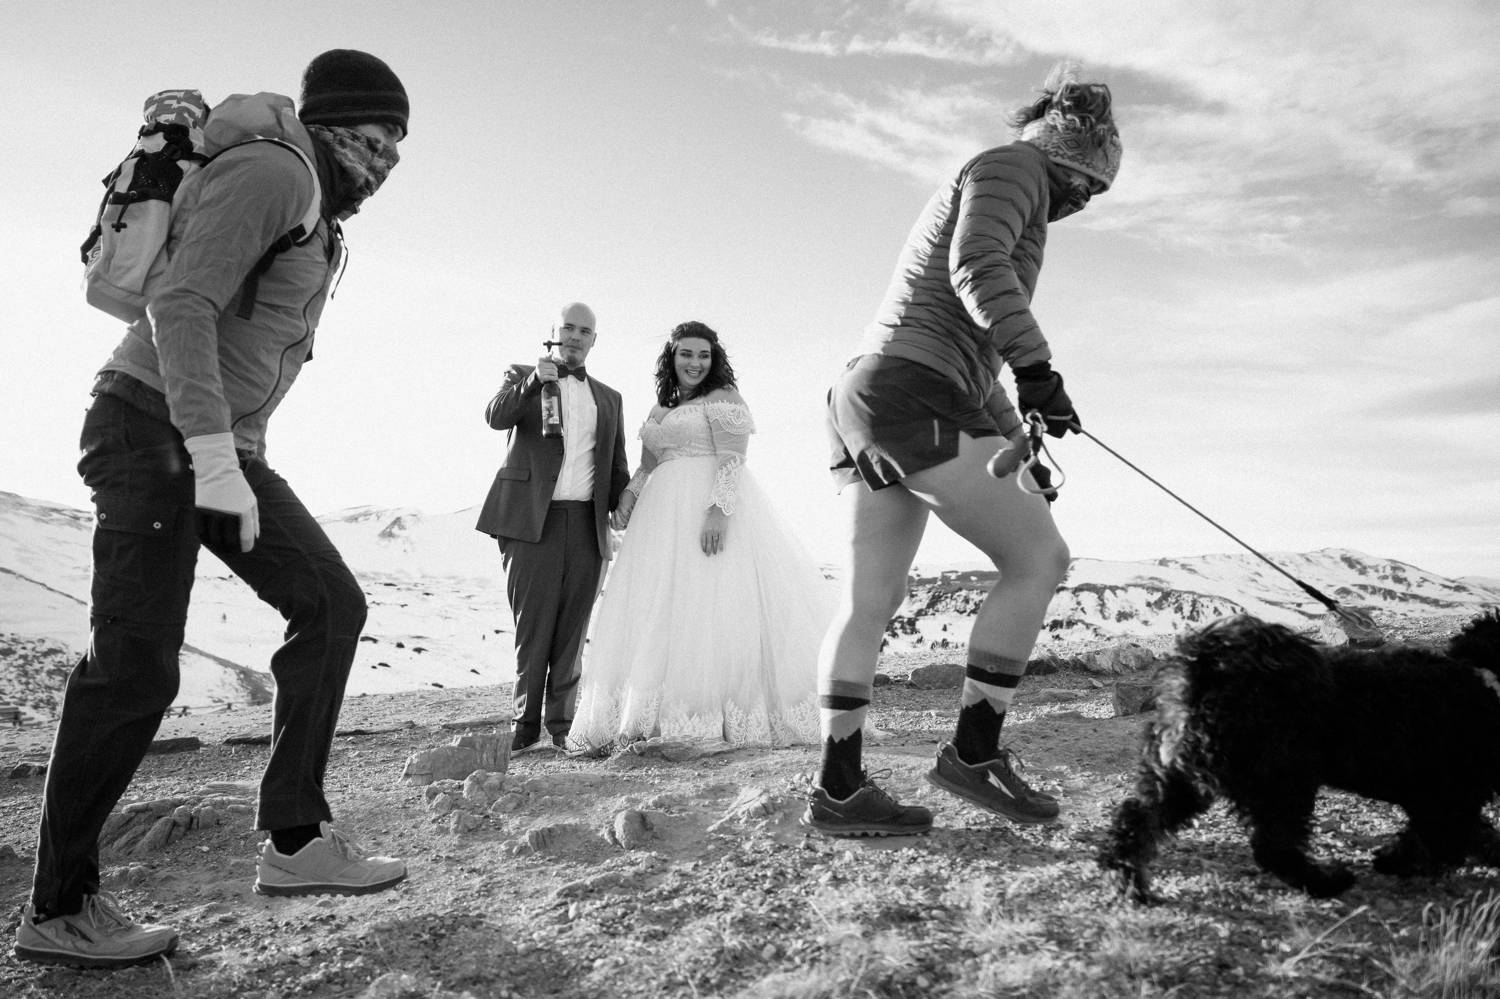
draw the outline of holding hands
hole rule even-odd
[[[638,497],[632,489],[626,489],[620,496],[615,509],[609,516],[609,526],[615,530],[621,531],[626,529]]]

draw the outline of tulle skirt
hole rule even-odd
[[[581,691],[569,742],[582,748],[603,749],[651,738],[775,746],[818,742],[817,655],[834,607],[834,587],[773,508],[748,467],[741,467],[735,511],[728,519],[724,550],[710,557],[702,552],[699,538],[715,472],[714,457],[679,457],[659,464],[642,491],[595,608],[583,657]]]

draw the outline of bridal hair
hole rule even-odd
[[[737,386],[736,378],[728,357],[719,340],[718,334],[710,327],[698,321],[687,321],[673,328],[657,359],[655,373],[656,394],[659,405],[674,408],[686,400],[681,395],[675,371],[674,355],[680,341],[686,338],[702,339],[709,343],[711,350],[711,366],[708,374],[699,385],[695,395],[701,396],[720,388]]]

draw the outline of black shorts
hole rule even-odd
[[[1000,436],[1003,432],[981,398],[974,397],[955,382],[930,367],[902,358],[870,354],[853,359],[828,393],[828,427],[831,450],[830,470],[839,488],[862,479],[872,490],[898,483],[904,476],[945,463],[958,455],[960,432],[974,438]]]

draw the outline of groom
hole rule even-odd
[[[534,366],[511,365],[502,386],[485,410],[491,428],[510,431],[508,452],[482,506],[476,529],[497,538],[506,576],[506,592],[515,620],[516,663],[514,753],[541,748],[543,724],[553,746],[563,748],[573,719],[584,636],[609,547],[607,522],[629,480],[619,393],[588,375],[583,364],[596,339],[595,317],[589,306],[576,302],[564,306],[552,331],[559,359],[543,355]],[[543,436],[542,385],[555,382],[561,390],[562,435]]]

